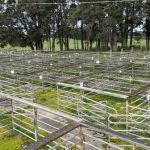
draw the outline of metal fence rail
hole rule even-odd
[[[101,125],[101,130],[97,127],[98,130],[94,129],[91,125],[88,125],[92,123],[86,123],[82,124],[83,120],[66,114],[59,111],[56,111],[32,102],[23,99],[8,95],[9,94],[0,93],[2,97],[4,97],[12,100],[11,107],[11,109],[9,109],[9,116],[10,114],[12,120],[10,122],[12,126],[11,126],[13,130],[29,138],[32,140],[40,142],[43,138],[43,137],[47,137],[48,134],[52,134],[59,133],[56,135],[60,135],[60,137],[55,140],[54,136],[49,136],[53,138],[53,139],[52,143],[46,142],[45,144],[45,148],[57,150],[60,148],[65,150],[68,149],[68,150],[74,147],[78,149],[95,150],[99,150],[104,149],[109,147],[118,150],[126,149],[128,147],[135,148],[135,141],[132,139],[129,143],[129,136],[127,140],[125,136],[120,137],[119,133],[115,132],[111,130],[108,133],[108,130],[104,130]],[[69,127],[71,122],[76,122],[77,124],[75,125],[83,124],[82,128],[80,127],[72,131],[68,130],[68,125]],[[114,137],[116,141],[118,137],[123,142],[121,145],[112,143]],[[142,143],[137,143],[142,141],[136,141],[136,146],[140,147]],[[63,133],[59,132],[63,129],[65,129]],[[147,146],[149,145],[145,145],[145,149]]]
[[[42,148],[49,143],[53,144],[51,143],[55,141],[53,140],[57,140],[62,136],[67,136],[68,133],[73,132],[71,131],[76,129],[75,128],[78,128],[78,133],[77,130],[74,132],[78,134],[73,137],[71,137],[71,141],[72,140],[76,143],[73,145],[67,144],[67,141],[63,141],[59,142],[62,143],[67,146],[65,149],[69,150],[73,148],[84,150],[101,150],[108,149],[123,150],[127,148],[135,149],[139,147],[141,147],[144,149],[149,149],[150,145],[150,144],[145,144],[144,141],[135,139],[134,136],[129,136],[116,132],[104,127],[97,125],[92,124],[87,122],[85,123],[78,123],[72,122],[74,123],[69,124],[57,131],[52,133],[38,141],[30,145],[23,148],[22,150],[36,150]],[[109,139],[112,135],[113,137],[113,138],[125,141],[125,143],[121,145],[117,145],[115,144]],[[92,132],[102,133],[105,134],[106,137],[110,137],[108,139],[106,138],[93,136]],[[57,146],[52,146],[51,149],[53,150],[58,149],[60,148],[58,144]],[[78,135],[78,138],[75,137],[77,137]]]
[[[97,124],[109,127],[111,129],[115,130],[119,132],[123,132],[128,134],[133,135],[138,139],[145,139],[145,141],[150,140],[150,135],[149,137],[150,131],[150,102],[149,87],[150,89],[149,84],[131,93],[129,97],[125,100],[123,101],[125,102],[123,106],[124,110],[121,115],[118,111],[117,113],[117,108],[116,108],[112,106],[108,106],[106,102],[92,99],[92,96],[90,99],[89,95],[94,95],[93,90],[92,89],[90,93],[88,96],[88,93],[84,87],[80,87],[76,88],[76,86],[71,86],[67,84],[62,83],[58,83],[57,91],[58,95],[58,100],[59,108],[60,110],[70,114],[75,115],[84,120],[87,121]]]
[[[149,83],[150,63],[150,56],[145,54],[119,53],[93,53],[95,52],[88,53],[84,52],[80,53],[48,53],[14,52],[0,52],[0,135],[13,131],[16,131],[29,138],[34,141],[38,141],[49,134],[53,134],[73,122],[87,121],[97,125],[101,125],[113,130],[120,131],[133,136],[137,139],[142,139],[148,142],[150,135],[150,112],[150,98],[145,83]],[[120,149],[135,148],[135,141],[129,138],[132,142],[122,138],[123,143],[120,145],[115,141],[119,141],[117,134],[113,135],[108,132],[99,132],[91,127],[87,128],[84,126],[81,133],[80,127],[68,132],[64,135],[50,143],[46,144],[46,148],[57,150],[59,149],[70,149],[75,147],[77,149],[83,149],[83,145],[86,150],[107,149],[110,147],[113,149]],[[55,91],[57,83],[57,93],[60,111],[53,110],[35,103],[35,95],[37,91],[49,89],[55,84]],[[95,96],[99,96],[100,94],[119,98],[124,101],[124,112],[119,114],[115,107],[107,105],[107,101],[100,101],[96,100]],[[141,146],[140,141],[137,141],[137,145]],[[72,114],[67,116],[66,112]],[[133,99],[127,99],[133,96]]]
[[[4,135],[5,134],[7,134],[12,131],[12,121],[11,112],[10,114],[12,107],[12,103],[11,103],[12,101],[11,100],[4,97],[0,95],[0,137]]]

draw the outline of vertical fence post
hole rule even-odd
[[[33,109],[34,115],[34,129],[35,137],[35,141],[39,140],[38,139],[38,130],[37,117],[37,108],[35,108]]]
[[[131,70],[132,68],[132,74],[131,74],[133,79],[134,75],[134,62],[132,62],[131,64],[132,66]]]
[[[129,111],[129,101],[130,100],[126,99],[126,134],[128,134],[128,123]]]
[[[133,145],[132,148],[132,150],[136,150],[136,145]]]
[[[112,57],[112,50],[110,48],[110,52],[109,57]]]
[[[37,112],[37,108],[33,107],[33,111],[34,123],[34,132],[35,136],[34,134],[35,138],[34,136],[36,142],[38,139],[38,123]],[[36,103],[35,94],[33,84],[32,86],[33,98],[33,102]]]
[[[58,106],[57,107],[59,111],[60,109],[60,95],[59,90],[59,86],[57,84],[57,96]]]
[[[79,149],[84,150],[85,150],[85,144],[84,146],[85,137],[83,132],[82,125],[79,126],[79,130],[80,134],[79,132],[80,136],[80,146],[81,148]]]
[[[12,125],[12,129],[13,131],[15,127],[14,126],[14,121],[13,117],[14,113],[14,105],[13,107],[14,104],[12,99],[11,101],[11,119]]]
[[[78,102],[77,103],[77,109],[78,117],[81,118],[82,118],[82,113],[81,115],[82,111],[82,107],[85,107],[83,105],[83,101],[84,91],[80,89],[80,98]],[[83,87],[83,82],[80,82],[80,87]]]
[[[150,115],[150,91],[149,89],[147,96],[148,106],[148,111]]]
[[[106,126],[109,130],[110,126],[109,117],[108,111],[106,106],[106,113],[105,117],[106,121]],[[108,142],[110,142],[110,135],[107,136]]]

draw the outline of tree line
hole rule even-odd
[[[61,51],[66,50],[70,50],[70,39],[72,39],[74,46],[74,50],[90,50],[94,49],[99,50],[105,50],[110,49],[113,51],[117,51],[118,47],[118,42],[120,48],[127,49],[132,49],[133,45],[133,40],[137,37],[145,40],[146,49],[149,49],[150,33],[150,1],[136,0],[138,1],[127,1],[125,0],[121,2],[115,1],[109,2],[111,1],[94,1],[93,3],[89,0],[84,1],[82,0],[50,0],[19,0],[18,4],[15,3],[15,0],[0,0],[0,47],[4,47],[8,44],[14,46],[29,47],[33,50],[43,50],[44,41],[47,41],[50,51],[56,51],[56,44],[58,44]]]

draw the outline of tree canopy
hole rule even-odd
[[[53,1],[45,0],[30,0],[32,1],[24,0],[19,0],[17,5],[15,0],[0,0],[1,5],[0,6],[0,46],[3,47],[8,44],[15,46],[19,46],[24,47],[29,46],[33,50],[43,50],[44,41],[47,41],[49,45],[49,49],[52,51],[56,50],[56,44],[58,43],[60,47],[60,50],[70,50],[69,40],[73,38],[74,44],[74,49],[91,50],[94,42],[94,49],[110,49],[113,51],[117,51],[117,43],[120,43],[123,49],[132,48],[133,46],[133,40],[135,36],[139,35],[144,38],[141,34],[145,33],[146,44],[146,48],[149,49],[150,33],[150,2],[141,0],[135,1],[110,2],[98,1],[95,3],[88,1],[90,3],[80,3],[85,1],[71,0],[51,0]],[[141,25],[143,30],[138,30]],[[140,31],[140,34],[136,34],[137,31]]]

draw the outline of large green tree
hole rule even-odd
[[[150,47],[150,1],[148,1],[150,0],[146,1],[144,9],[145,11],[144,10],[145,14],[145,19],[146,17],[144,25],[144,30],[146,37],[146,47],[148,51]]]
[[[37,3],[39,1],[35,0],[32,0],[32,3],[25,4],[23,3],[26,3],[26,0],[20,0],[19,3],[21,4],[17,5],[5,5],[5,10],[3,14],[1,15],[5,16],[5,21],[7,18],[8,22],[3,25],[7,27],[7,31],[6,34],[7,38],[6,40],[12,45],[29,46],[30,46],[32,50],[34,49],[38,50],[42,50],[43,48],[43,41],[49,37],[48,34],[50,34],[52,21],[52,17],[54,13],[56,8],[55,5],[41,5]],[[13,2],[11,0],[6,3],[12,4],[11,3]],[[45,0],[44,3],[48,2],[49,1]]]
[[[23,46],[28,46],[32,49],[43,50],[44,41],[48,41],[49,50],[55,50],[56,42],[60,46],[59,50],[69,50],[70,48],[69,41],[70,37],[74,39],[74,45],[75,49],[79,49],[80,46],[82,50],[89,50],[93,48],[93,43],[96,43],[96,48],[101,49],[110,47],[111,51],[117,51],[117,45],[119,41],[121,43],[123,48],[127,50],[129,38],[130,40],[130,49],[132,46],[133,36],[134,30],[143,22],[142,17],[147,14],[146,18],[149,19],[147,16],[150,14],[148,5],[141,0],[134,2],[107,2],[89,3],[87,4],[83,3],[83,4],[78,1],[70,0],[51,0],[52,5],[45,4],[51,2],[49,0],[43,0],[42,2],[43,4],[39,4],[40,0],[35,0],[29,1],[23,0],[19,0],[19,4],[7,5],[1,5],[0,8],[0,33],[1,31],[0,40],[0,46],[3,46],[7,44]],[[0,3],[6,3],[11,4],[15,2],[12,0],[1,0]],[[146,24],[145,32],[148,39],[148,29]],[[146,8],[142,6],[146,4]],[[147,12],[143,10],[145,9],[148,11]],[[59,2],[59,4],[55,3]]]

